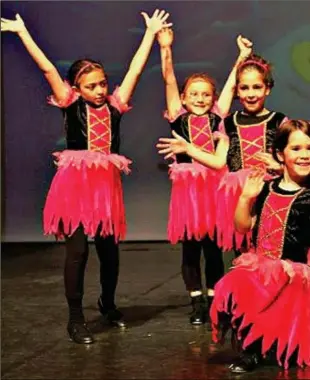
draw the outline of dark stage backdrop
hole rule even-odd
[[[16,1],[2,2],[2,17],[12,18],[16,12],[20,13],[38,44],[64,75],[72,61],[85,56],[100,60],[104,63],[112,88],[120,82],[141,39],[144,29],[143,20],[139,13],[143,10],[151,13],[158,7],[170,11],[175,33],[174,56],[178,78],[180,82],[189,74],[198,71],[206,71],[215,78],[220,89],[237,55],[235,39],[240,32],[254,41],[257,51],[274,63],[276,85],[268,101],[269,108],[284,112],[294,118],[310,118],[310,27],[309,23],[310,3],[306,1],[249,1],[144,1],[107,2],[103,1]],[[49,87],[17,37],[12,34],[4,34],[2,38],[3,118],[3,178],[2,195],[4,203],[2,226],[4,241],[45,241],[54,239],[42,236],[41,217],[45,197],[54,173],[51,152],[64,147],[61,111],[46,104]],[[155,144],[158,138],[169,134],[169,126],[162,116],[165,107],[164,88],[161,78],[159,48],[155,43],[147,66],[132,100],[133,109],[123,118],[121,153],[134,160],[132,175],[123,178],[128,224],[128,240],[165,240],[170,187],[165,162],[157,155]]]

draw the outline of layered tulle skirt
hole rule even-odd
[[[210,237],[214,236],[216,221],[216,194],[220,181],[227,169],[219,170],[213,170],[197,163],[175,163],[170,166],[169,176],[172,182],[171,196],[170,199],[168,225],[168,240],[173,244],[186,239],[192,239],[201,240],[207,233]]]
[[[93,237],[98,233],[103,236],[114,235],[117,241],[125,237],[126,227],[125,212],[121,179],[121,172],[129,173],[128,165],[132,162],[123,156],[112,154],[107,155],[100,152],[64,150],[66,151],[53,153],[56,158],[57,171],[52,181],[47,197],[43,214],[44,234],[55,234],[59,239],[67,235],[72,235],[79,225],[83,225],[85,234]]]
[[[234,268],[219,281],[215,288],[215,295],[210,313],[213,331],[213,340],[217,342],[224,339],[228,324],[222,324],[223,316],[229,317],[231,327],[235,327],[242,342],[243,348],[262,338],[261,353],[266,356],[272,345],[276,344],[276,357],[279,364],[287,368],[293,353],[297,351],[297,362],[298,366],[310,365],[310,267],[303,264],[252,253],[245,253],[234,261]]]

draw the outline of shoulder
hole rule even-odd
[[[276,123],[279,124],[281,124],[284,119],[288,117],[287,116],[281,112],[273,111],[272,114],[271,120]]]

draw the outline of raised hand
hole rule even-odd
[[[255,169],[250,173],[245,182],[242,192],[241,196],[244,198],[250,199],[255,198],[259,195],[263,187],[264,183],[264,171],[257,169],[258,170]]]
[[[163,27],[157,34],[157,40],[161,48],[169,47],[172,45],[174,37],[173,32],[171,28]]]
[[[11,20],[3,18],[1,18],[1,32],[10,32],[19,33],[25,31],[26,29],[24,22],[18,13],[17,15],[16,13],[15,20]]]
[[[237,44],[240,52],[240,56],[243,58],[247,58],[252,52],[253,43],[249,40],[241,35],[240,34],[237,38]]]
[[[158,149],[158,153],[161,154],[165,154],[164,158],[167,159],[173,157],[175,154],[186,153],[189,143],[183,138],[174,131],[172,131],[172,136],[173,134],[174,138],[161,138],[160,137],[159,142],[156,146]]]
[[[156,9],[153,14],[151,18],[150,18],[146,12],[141,12],[141,14],[144,18],[147,29],[151,31],[154,35],[158,33],[162,28],[168,28],[172,26],[174,24],[170,23],[166,23],[167,18],[168,20],[169,14],[164,10],[160,10]]]
[[[282,165],[275,160],[272,155],[272,154],[264,152],[260,152],[260,153],[255,154],[254,158],[258,159],[266,165],[266,169],[271,170],[277,172],[282,172],[283,170],[283,169]]]

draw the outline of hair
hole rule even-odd
[[[263,58],[258,55],[254,54],[252,54],[239,64],[237,69],[236,78],[236,82],[237,86],[240,80],[240,76],[244,71],[254,69],[258,71],[263,76],[263,80],[265,84],[269,89],[273,88],[274,84],[274,80],[272,74],[272,67],[270,63]]]
[[[103,65],[99,62],[91,59],[81,59],[76,61],[70,66],[70,67],[67,74],[67,79],[71,86],[79,86],[79,80],[83,74],[87,74],[97,69],[104,71]]]
[[[306,135],[310,137],[310,122],[305,120],[289,120],[280,125],[276,133],[275,139],[273,143],[272,152],[273,157],[277,162],[281,163],[277,157],[277,153],[283,152],[288,143],[289,137],[292,132],[299,130],[306,134]]]
[[[186,78],[181,88],[181,93],[184,93],[191,82],[195,81],[196,80],[201,80],[206,82],[210,84],[212,88],[214,101],[217,97],[216,85],[215,84],[215,80],[205,73],[194,73]]]

